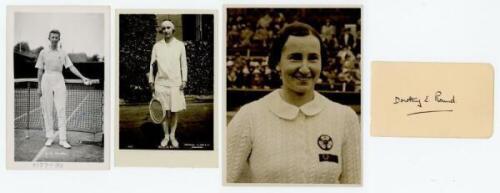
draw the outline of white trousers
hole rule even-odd
[[[53,113],[54,105],[56,110],[58,123],[59,135],[60,141],[66,141],[66,116],[65,112],[66,106],[66,88],[64,78],[62,74],[63,73],[53,72],[45,73],[43,74],[41,82],[42,97],[40,98],[43,111],[44,125],[45,125],[46,135],[47,138],[54,138],[54,124]]]

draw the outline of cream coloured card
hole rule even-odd
[[[371,132],[372,136],[403,137],[470,138],[489,138],[492,134],[493,128],[494,70],[490,64],[480,63],[448,63],[430,62],[426,63],[408,62],[385,62],[377,61],[372,63],[372,91]]]

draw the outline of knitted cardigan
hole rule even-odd
[[[333,102],[316,92],[313,100],[299,107],[289,104],[281,99],[278,89],[258,100],[243,106],[228,125],[227,134],[227,182],[232,183],[313,183],[317,184],[326,183],[359,184],[361,180],[360,147],[360,127],[358,117],[350,107]]]

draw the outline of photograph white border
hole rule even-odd
[[[352,187],[359,188],[363,186],[365,174],[364,169],[365,162],[364,159],[364,148],[363,135],[364,131],[363,124],[363,113],[360,114],[360,124],[361,128],[360,137],[361,179],[361,184],[305,184],[283,183],[227,183],[226,159],[226,152],[227,116],[227,79],[222,79],[222,95],[223,105],[221,111],[223,111],[222,116],[222,121],[223,127],[221,128],[222,132],[222,159],[221,157],[222,183],[225,186],[233,187],[252,186],[260,186],[265,187],[267,186],[274,187],[278,186],[283,187],[307,187],[311,186],[326,187]],[[360,16],[361,26],[361,38],[365,37],[363,24],[364,17],[363,12],[364,12],[362,4],[223,4],[222,13],[223,32],[222,36],[224,40],[221,45],[223,50],[222,63],[222,73],[225,77],[227,73],[226,65],[227,53],[227,9],[236,8],[274,8],[307,9],[322,8],[326,9],[345,8],[359,8],[361,11]],[[365,52],[363,42],[361,45],[361,52],[362,56],[360,66],[361,74],[364,74],[363,68],[364,64],[364,56]],[[360,105],[361,112],[363,112],[363,94],[361,94]],[[366,80],[361,79],[363,89],[363,84],[367,84]],[[361,92],[367,92],[362,90]]]
[[[219,128],[218,114],[219,114],[217,98],[218,98],[218,66],[220,62],[219,58],[218,27],[218,14],[217,10],[207,10],[171,9],[115,9],[115,93],[117,93],[115,97],[115,117],[114,158],[116,167],[182,167],[205,168],[215,168],[219,167],[219,157],[218,132]],[[214,74],[213,91],[214,91],[213,142],[213,150],[177,150],[173,151],[165,150],[141,150],[119,149],[119,142],[119,80],[119,18],[120,14],[205,14],[210,14],[214,16],[213,31],[214,54],[213,52],[214,62],[213,66]]]
[[[110,138],[110,95],[110,80],[109,73],[111,65],[110,54],[110,6],[7,6],[6,13],[7,22],[6,29],[6,80],[6,99],[7,103],[6,120],[6,161],[7,169],[24,170],[108,170],[110,167]],[[39,13],[43,12],[54,13],[102,13],[104,16],[104,43],[104,58],[105,70],[104,74],[105,78],[104,83],[103,112],[104,110],[103,119],[104,149],[103,153],[104,161],[96,163],[78,162],[24,162],[14,161],[14,149],[15,145],[14,140],[14,91],[14,86],[13,57],[13,49],[9,49],[14,46],[14,14],[17,12],[34,12]]]

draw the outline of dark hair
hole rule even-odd
[[[294,22],[287,25],[282,29],[278,32],[277,36],[274,40],[271,48],[268,63],[271,68],[275,68],[281,60],[281,56],[282,50],[286,42],[290,36],[297,36],[302,37],[312,35],[316,37],[320,43],[321,53],[321,64],[323,68],[328,62],[328,55],[326,46],[322,43],[320,35],[316,30],[309,25],[304,23],[298,22]]]
[[[61,34],[59,30],[55,29],[54,29],[49,32],[49,37],[50,39],[50,34],[59,34],[57,35],[61,36]]]

